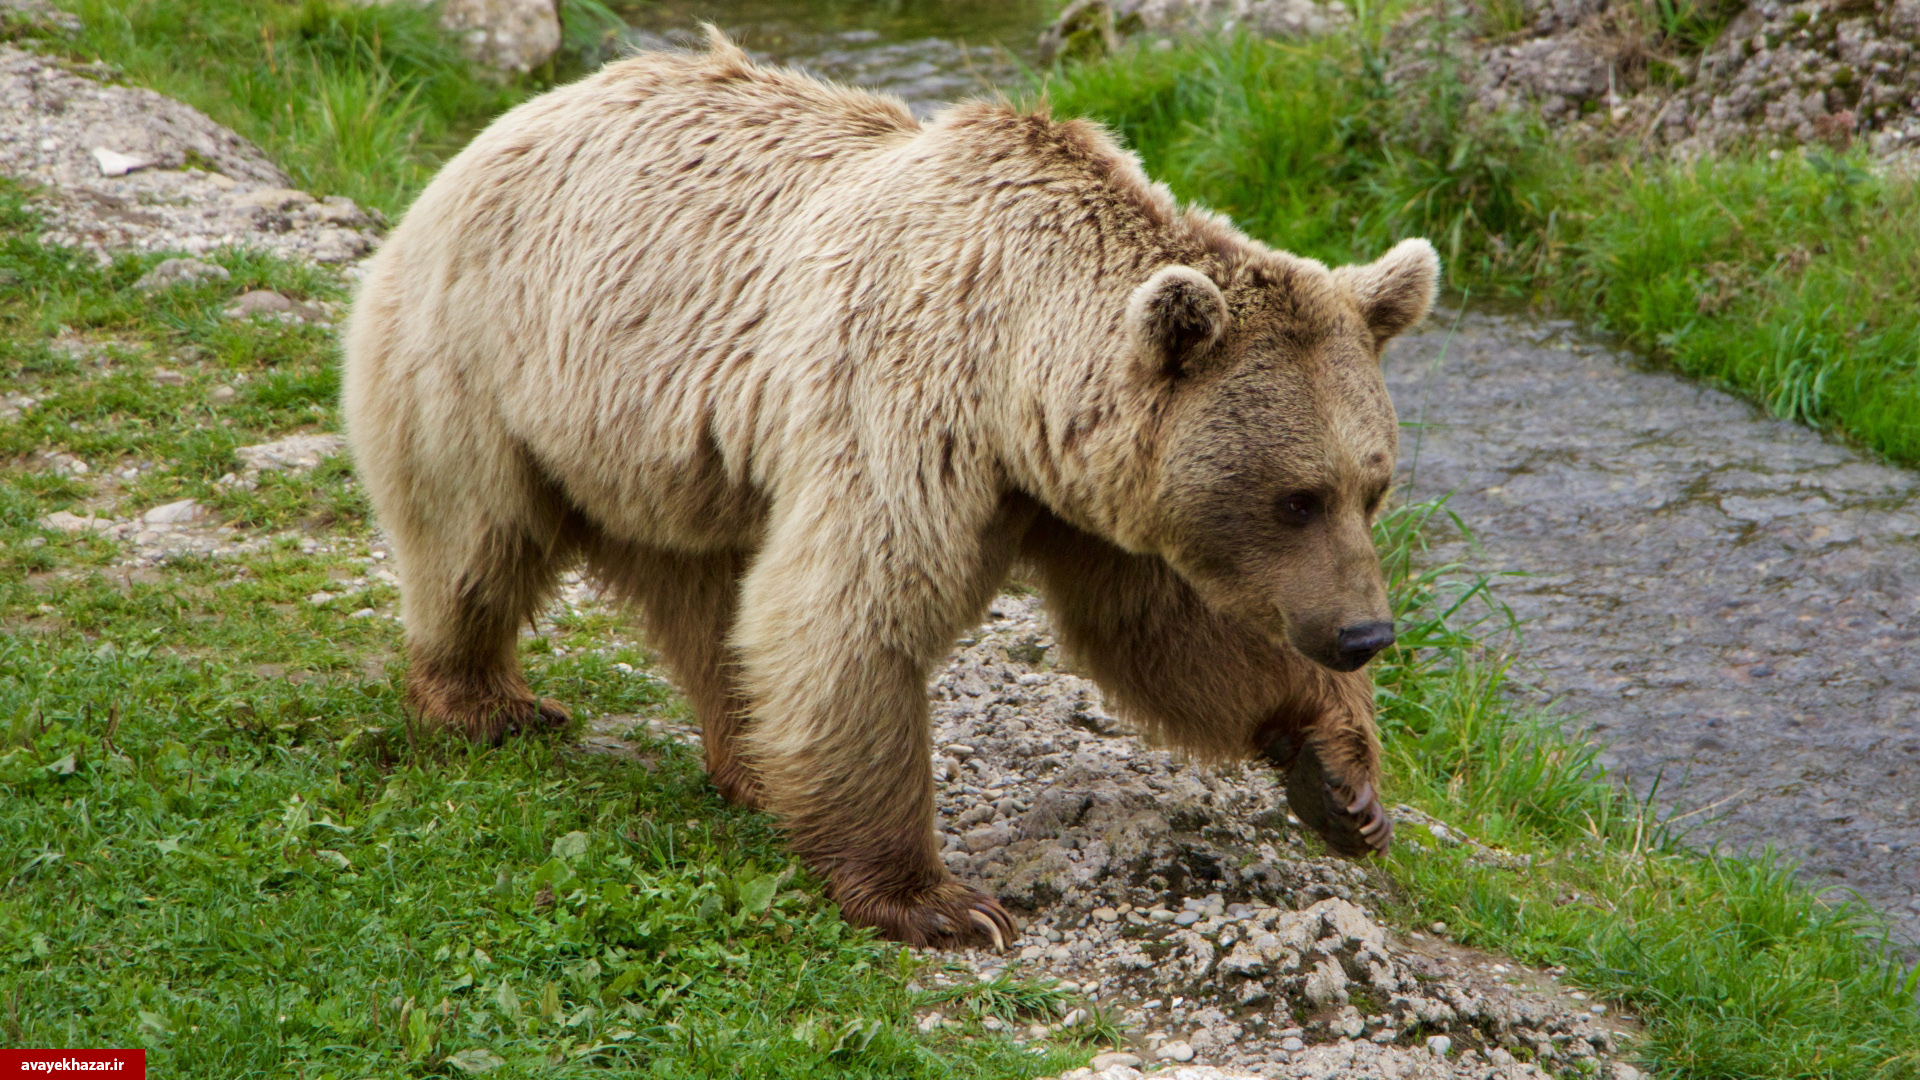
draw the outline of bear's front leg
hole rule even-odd
[[[1161,558],[1127,553],[1050,515],[1042,515],[1025,536],[1022,552],[1037,575],[1059,637],[1122,713],[1160,738],[1210,759],[1262,758],[1286,774],[1289,802],[1295,814],[1341,855],[1364,855],[1387,850],[1393,828],[1380,801],[1380,747],[1373,717],[1372,682],[1366,670],[1337,673],[1212,610]]]
[[[1258,738],[1262,740],[1261,756],[1287,777],[1286,788],[1290,809],[1337,853],[1349,856],[1386,853],[1394,828],[1379,798],[1380,746],[1372,715],[1372,682],[1364,672],[1327,675],[1330,684],[1328,698],[1303,709],[1304,701],[1276,716]]]
[[[1018,935],[1012,918],[994,898],[952,879],[941,858],[935,821],[927,679],[932,665],[1003,580],[1025,519],[1011,509],[965,531],[955,529],[933,539],[962,538],[955,550],[930,554],[911,550],[914,529],[886,519],[887,507],[863,520],[856,497],[813,501],[779,520],[744,584],[734,641],[752,714],[742,740],[748,761],[760,778],[764,806],[778,818],[797,854],[825,878],[846,919],[911,945],[943,947],[1008,944]]]

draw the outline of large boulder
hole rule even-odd
[[[562,37],[557,0],[443,0],[441,25],[459,35],[467,54],[478,62],[499,71],[525,73],[547,62],[560,48]]]

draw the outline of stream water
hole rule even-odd
[[[1041,0],[660,0],[616,7],[633,29],[630,40],[639,45],[698,41],[698,24],[711,21],[758,59],[794,66],[835,81],[898,95],[922,117],[946,102],[1023,86],[1039,32],[1046,25],[1048,5]]]

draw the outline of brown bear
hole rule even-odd
[[[1377,365],[1383,344],[1428,313],[1438,262],[1425,241],[1405,241],[1375,263],[1335,270],[1255,243],[1215,215],[1181,207],[1096,125],[982,102],[953,106],[922,125],[897,101],[757,66],[716,34],[707,53],[644,53],[520,106],[492,124],[438,174],[366,269],[347,339],[345,402],[351,446],[401,573],[412,704],[425,719],[483,741],[568,718],[562,706],[532,694],[516,662],[516,635],[577,561],[633,605],[703,724],[707,770],[725,798],[771,812],[851,920],[915,945],[1005,940],[1013,923],[995,900],[949,878],[935,837],[927,674],[1020,562],[1031,568],[1066,644],[1126,714],[1151,733],[1207,759],[1265,756],[1288,771],[1291,804],[1341,852],[1385,850],[1368,659],[1393,640],[1388,603],[1369,530],[1395,468],[1397,422]]]

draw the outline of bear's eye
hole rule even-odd
[[[1368,499],[1366,505],[1366,513],[1369,520],[1377,516],[1387,493],[1387,488],[1381,488],[1372,494]]]
[[[1303,526],[1312,522],[1321,510],[1321,500],[1315,493],[1304,491],[1297,491],[1283,495],[1278,502],[1278,515],[1282,521],[1290,525]]]

